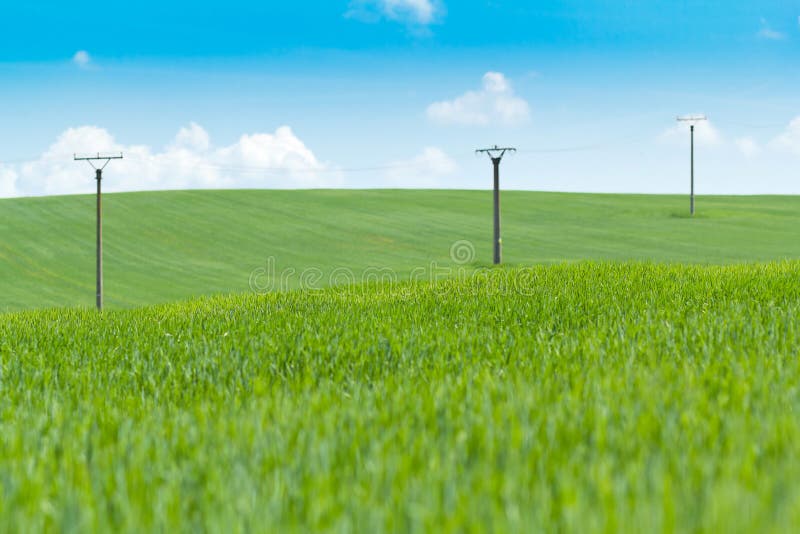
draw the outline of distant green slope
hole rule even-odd
[[[433,271],[446,274],[452,244],[463,239],[474,243],[477,258],[467,266],[487,265],[491,259],[491,192],[472,191],[200,191],[105,195],[106,301],[111,308],[169,301],[196,295],[247,291],[252,273],[274,258],[276,276],[288,276],[288,287],[298,287],[300,274],[305,269],[311,283],[325,285],[336,267],[350,268],[358,281],[368,267],[392,268],[400,278],[427,276]],[[800,197],[700,197],[696,219],[688,219],[686,197],[508,192],[503,195],[503,232],[505,261],[512,264],[560,262],[587,259],[639,259],[676,262],[727,263],[800,257]],[[94,196],[72,196],[0,200],[0,311],[52,306],[92,306],[94,290]],[[266,277],[259,276],[255,279],[266,288]]]

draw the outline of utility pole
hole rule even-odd
[[[490,158],[493,164],[494,172],[494,238],[493,242],[494,256],[494,264],[499,265],[502,260],[502,243],[500,227],[500,188],[499,184],[500,174],[500,164],[505,154],[511,152],[516,152],[516,149],[508,147],[501,148],[496,145],[492,148],[482,149],[476,150],[476,154],[487,154]]]
[[[74,155],[74,161],[87,161],[95,170],[95,177],[97,184],[96,209],[97,213],[97,218],[96,223],[97,227],[96,240],[97,251],[96,266],[96,305],[98,310],[102,312],[103,304],[103,266],[102,261],[103,257],[102,242],[102,203],[101,192],[102,172],[111,160],[123,159],[123,154],[113,155],[102,155],[99,153],[93,156],[80,156]],[[96,166],[94,161],[106,161],[100,167]]]
[[[706,121],[708,120],[706,116],[686,116],[684,117],[679,117],[676,119],[680,122],[688,122],[690,126],[691,150],[691,160],[690,197],[690,215],[694,217],[695,211],[694,184],[694,139],[695,125],[699,122]]]

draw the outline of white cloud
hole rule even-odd
[[[274,134],[267,134],[261,133],[242,136],[237,143],[217,150],[212,157],[212,161],[229,165],[255,166],[261,168],[274,168],[281,169],[280,173],[291,179],[290,182],[278,187],[319,187],[333,184],[319,174],[328,170],[293,132],[289,127],[284,126],[277,129]]]
[[[66,130],[34,161],[18,164],[0,165],[0,197],[29,196],[90,193],[94,191],[94,172],[86,163],[73,161],[73,155],[107,154],[124,153],[124,159],[112,161],[104,173],[104,191],[111,192],[151,190],[273,188],[292,188],[385,187],[406,188],[459,187],[450,180],[459,169],[457,163],[439,147],[428,147],[412,158],[389,163],[382,173],[350,171],[319,161],[311,149],[286,126],[278,128],[272,133],[243,134],[235,143],[215,147],[207,131],[194,122],[180,129],[175,137],[162,149],[157,150],[148,146],[119,143],[108,130],[93,126],[83,126]]]
[[[525,100],[515,95],[514,91],[509,81],[502,73],[494,72],[487,72],[483,78],[483,88],[478,91],[470,91],[452,100],[432,103],[427,110],[427,116],[431,121],[441,124],[475,125],[484,126],[492,124],[508,125],[521,124],[530,120],[530,106]]]
[[[800,116],[794,118],[782,133],[770,143],[771,146],[778,149],[800,154]]]
[[[192,150],[202,152],[207,151],[210,147],[210,137],[206,130],[192,121],[188,127],[184,127],[180,129],[175,139],[174,148]]]
[[[105,188],[109,191],[119,191],[212,188],[278,188],[333,187],[341,185],[341,174],[335,169],[319,161],[311,150],[286,125],[273,132],[244,135],[234,144],[217,148],[212,146],[208,133],[199,125],[193,123],[179,131],[172,143],[160,151],[144,145],[127,145],[117,142],[107,130],[92,125],[68,129],[35,161],[0,169],[0,196],[69,194],[92,192],[92,170],[84,163],[73,161],[73,153],[124,153],[125,159],[113,162],[106,171]]]
[[[695,143],[702,146],[717,146],[722,144],[723,140],[721,134],[714,126],[710,120],[700,121],[695,124]],[[664,132],[660,135],[662,141],[674,143],[684,142],[688,143],[690,138],[689,127],[686,123],[678,123]]]
[[[419,154],[411,160],[395,162],[390,170],[385,173],[384,184],[389,187],[408,188],[430,188],[441,187],[445,185],[442,180],[454,174],[458,169],[457,163],[441,149],[434,147],[427,147]]]
[[[368,22],[376,22],[382,19],[387,19],[405,23],[427,26],[437,21],[444,14],[444,8],[440,1],[436,0],[353,0],[345,16]]]
[[[92,63],[91,57],[88,52],[84,50],[80,50],[74,54],[72,60],[74,64],[81,68],[85,69],[89,67]]]
[[[414,161],[422,168],[435,175],[439,176],[451,174],[457,170],[458,166],[445,152],[438,148],[432,147],[426,147],[423,151]]]
[[[401,20],[409,18],[414,22],[425,25],[432,23],[437,12],[436,8],[430,0],[381,0],[380,3],[384,11],[388,17],[397,20]]]
[[[782,40],[786,38],[786,35],[783,33],[772,29],[769,25],[766,19],[761,18],[761,28],[758,33],[758,37],[768,40]]]
[[[4,198],[16,196],[16,187],[17,175],[14,170],[0,166],[0,198]]]
[[[761,151],[759,144],[751,137],[744,137],[735,140],[735,145],[739,150],[745,157],[750,158],[757,156]]]

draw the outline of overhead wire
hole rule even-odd
[[[425,162],[411,161],[369,166],[347,166],[343,167],[329,166],[310,167],[280,166],[272,165],[268,166],[228,164],[209,162],[180,162],[176,164],[184,168],[204,169],[233,172],[244,174],[251,174],[255,173],[277,175],[288,173],[297,174],[350,174],[401,169],[411,169],[425,167]],[[633,139],[642,138],[639,132],[608,141],[579,145],[553,146],[532,147],[528,148],[522,147],[517,150],[517,155],[552,154],[589,152],[606,149],[627,144]],[[714,119],[715,124],[761,129],[785,127],[785,124],[753,124]],[[125,156],[127,160],[144,161],[150,164],[163,164],[159,159],[177,159],[179,155],[159,154],[152,158],[143,157],[136,154],[129,153]],[[15,165],[40,162],[42,155],[30,157],[0,160],[0,165]],[[48,154],[48,159],[57,159],[59,155]],[[63,154],[64,158],[72,158],[72,154]]]

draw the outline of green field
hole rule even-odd
[[[786,532],[800,524],[800,322],[800,262],[781,262],[758,266],[699,266],[587,263],[495,271],[448,281],[208,298],[185,303],[103,313],[72,309],[0,315],[0,531],[133,532],[149,531],[534,532]]]
[[[299,287],[298,275],[306,269],[320,269],[325,284],[334,268],[350,268],[359,279],[367,267],[392,268],[402,279],[417,269],[453,265],[449,255],[452,244],[463,239],[474,243],[476,256],[470,267],[485,265],[491,261],[491,192],[465,191],[197,191],[105,195],[104,200],[105,224],[105,278],[107,306],[120,308],[172,301],[202,295],[249,291],[250,275],[274,257],[277,274],[293,268],[298,274],[289,278],[289,287]],[[602,195],[511,192],[503,194],[503,232],[505,260],[512,264],[547,264],[579,260],[645,260],[718,264],[800,257],[800,197],[699,197],[697,218],[688,219],[688,198],[667,196]],[[46,307],[92,306],[94,302],[94,196],[0,200],[0,312]]]
[[[105,197],[106,313],[89,310],[94,301],[94,199],[86,196],[0,200],[0,531],[463,532],[784,532],[800,523],[800,247],[800,197],[700,197],[697,218],[687,218],[685,197],[509,192],[503,198],[505,259],[510,267],[490,270],[491,193],[470,191],[225,191],[118,194]]]

